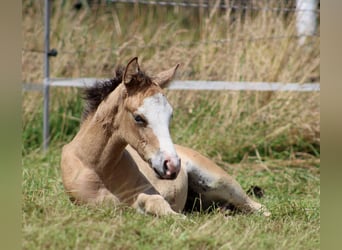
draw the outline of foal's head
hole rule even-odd
[[[171,106],[162,92],[162,88],[166,86],[172,79],[177,69],[178,65],[153,77],[149,77],[140,70],[137,58],[133,58],[128,64],[120,76],[118,84],[114,88],[118,91],[119,95],[114,122],[118,136],[137,151],[142,158],[149,163],[159,177],[165,179],[175,179],[180,169],[180,160],[177,154],[170,136],[169,127],[170,120],[173,112]],[[102,103],[102,106],[112,102],[108,101],[114,95],[108,95],[108,100]],[[94,95],[94,92],[88,91],[88,93]]]
[[[127,65],[124,71],[121,84],[124,84],[127,93],[123,99],[123,112],[120,112],[120,131],[122,138],[136,150],[142,158],[150,164],[159,177],[166,179],[175,179],[180,169],[180,160],[177,154],[170,136],[169,125],[173,110],[165,96],[162,92],[162,88],[166,86],[172,79],[177,69],[178,65],[166,71],[160,73],[154,77],[147,77],[140,69],[138,63],[137,58],[133,58]]]

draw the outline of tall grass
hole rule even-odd
[[[319,120],[315,119],[319,116],[319,98],[311,93],[291,94],[278,94],[266,105],[260,103],[260,99],[267,94],[236,92],[228,93],[206,92],[195,92],[191,95],[185,91],[167,91],[167,95],[175,110],[173,120],[171,124],[171,131],[174,142],[194,148],[219,161],[228,162],[239,162],[244,159],[261,155],[262,157],[287,159],[319,157]],[[51,94],[50,122],[51,126],[51,143],[59,147],[71,140],[78,130],[83,106],[80,89],[71,88],[69,89],[52,89]],[[25,93],[23,100],[23,154],[40,147],[42,140],[42,96],[38,93]],[[304,98],[307,102],[305,110],[296,111],[302,104]]]
[[[147,6],[127,4],[97,4],[79,11],[72,9],[71,1],[53,3],[51,22],[51,46],[59,51],[57,58],[51,58],[51,77],[111,77],[117,64],[125,64],[130,57],[138,56],[143,68],[152,74],[181,62],[178,79],[205,80],[304,82],[319,80],[319,37],[308,38],[305,46],[299,46],[295,37],[294,14],[288,14],[286,21],[281,13],[269,11],[247,13],[242,20],[239,15],[230,11],[223,12],[216,9],[206,10],[202,9]],[[172,133],[175,142],[190,146],[218,160],[238,162],[249,156],[294,158],[308,154],[319,157],[320,136],[319,93],[283,93],[178,91],[167,91],[168,96],[176,112],[172,126]],[[42,1],[30,1],[23,5],[23,25],[24,47],[22,60],[23,80],[27,82],[42,82],[42,54],[29,50],[42,50],[43,46],[43,6]],[[80,91],[72,89],[52,90],[51,119],[51,142],[63,144],[77,131],[81,110]],[[39,147],[41,142],[41,95],[34,93],[25,93],[23,105],[24,152]]]
[[[308,45],[304,47],[298,47],[297,39],[292,39],[295,34],[294,15],[289,21],[285,22],[280,13],[269,11],[260,12],[256,17],[246,16],[243,22],[238,18],[231,22],[233,14],[229,11],[222,13],[216,9],[204,12],[199,9],[195,9],[148,6],[136,6],[129,4],[119,4],[103,6],[94,4],[93,8],[78,11],[73,10],[69,1],[63,5],[56,2],[53,7],[51,22],[51,46],[59,51],[58,57],[51,59],[51,74],[55,77],[74,77],[87,76],[106,77],[112,74],[115,65],[127,62],[133,55],[137,55],[146,67],[153,72],[177,63],[181,63],[183,69],[178,78],[183,79],[204,79],[209,80],[302,82],[319,77],[319,37],[309,38]],[[43,24],[42,1],[34,1],[32,4],[23,8],[23,25],[24,49],[43,49]],[[29,82],[41,80],[41,75],[36,74],[41,71],[41,61],[37,61],[40,54],[24,52],[23,61],[24,80]]]

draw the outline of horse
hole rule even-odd
[[[114,207],[123,204],[130,206],[142,213],[158,216],[171,215],[182,215],[187,203],[192,202],[199,197],[203,209],[209,208],[214,202],[226,206],[233,206],[236,210],[246,214],[257,212],[266,216],[271,215],[264,206],[253,200],[246,194],[237,181],[212,161],[194,150],[173,143],[170,135],[169,126],[173,111],[171,106],[163,92],[163,88],[169,85],[175,75],[179,64],[154,76],[149,76],[140,69],[137,56],[129,61],[127,65],[116,70],[115,76],[111,79],[99,81],[94,85],[85,89],[84,96],[86,102],[79,131],[71,141],[62,147],[61,164],[63,186],[71,201],[76,204],[99,205],[107,204]]]

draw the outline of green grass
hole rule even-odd
[[[266,130],[274,130],[285,125],[292,119],[297,119],[297,116],[273,118],[274,123],[254,123],[253,118],[258,111],[261,115],[268,115],[268,108],[264,114],[252,99],[257,98],[257,94],[240,93],[237,97],[243,108],[234,116],[231,111],[237,108],[228,101],[237,94],[220,93],[218,99],[211,99],[213,93],[192,93],[191,99],[178,101],[184,94],[170,91],[167,94],[175,110],[171,129],[174,142],[192,147],[214,159],[220,166],[237,179],[245,190],[254,185],[262,187],[267,195],[259,200],[273,213],[269,219],[254,215],[240,215],[229,216],[216,210],[211,213],[188,213],[186,219],[167,217],[158,218],[139,214],[129,207],[110,208],[106,207],[91,208],[84,206],[75,206],[69,200],[63,189],[59,164],[62,145],[71,140],[78,130],[82,108],[79,89],[53,89],[51,97],[51,144],[46,156],[41,151],[41,109],[31,108],[29,104],[42,98],[38,93],[25,93],[23,100],[23,127],[23,198],[22,215],[23,249],[30,249],[261,249],[319,249],[320,210],[320,164],[319,155],[312,154],[307,145],[314,147],[315,137],[311,137],[304,131],[295,133],[291,130],[285,130],[268,140],[263,136]],[[283,98],[272,102],[272,107],[281,106]],[[224,103],[232,108],[227,113]],[[227,123],[227,117],[236,119]],[[303,125],[297,124],[297,131]]]
[[[185,218],[144,216],[127,207],[117,208],[76,206],[69,201],[63,189],[59,164],[62,145],[71,140],[78,130],[82,111],[82,104],[79,88],[51,88],[50,123],[50,148],[46,155],[41,152],[42,138],[42,93],[23,92],[22,111],[23,140],[22,227],[23,249],[264,249],[320,249],[320,93],[310,93],[278,92],[274,93],[223,91],[166,91],[167,96],[174,109],[174,116],[171,126],[171,133],[174,142],[194,149],[209,157],[240,182],[245,191],[254,184],[265,189],[265,196],[259,200],[273,213],[269,219],[254,215],[240,215],[229,216],[218,211],[187,214]],[[181,62],[177,80],[211,80],[285,82],[300,82],[320,81],[320,37],[314,37],[307,40],[305,46],[299,46],[296,39],[268,39],[274,37],[295,36],[295,17],[289,12],[286,22],[277,12],[259,12],[249,15],[242,22],[237,12],[205,11],[192,8],[179,8],[117,4],[104,7],[99,5],[76,12],[72,8],[72,1],[53,2],[51,22],[51,48],[56,48],[60,54],[51,60],[51,77],[93,77],[106,78],[111,76],[116,65],[125,63],[134,56],[138,56],[143,70],[150,74],[164,70]],[[42,54],[35,51],[43,51],[43,0],[23,2],[23,43],[22,69],[24,82],[43,82],[43,67]],[[279,1],[266,1],[278,7]]]
[[[313,165],[305,168],[280,166],[262,170],[255,168],[253,164],[248,164],[243,167],[232,166],[226,169],[233,174],[245,189],[252,185],[258,185],[265,189],[265,196],[258,200],[269,208],[272,213],[271,218],[266,218],[256,215],[238,215],[230,216],[218,211],[210,213],[188,213],[186,219],[171,217],[164,217],[158,218],[137,213],[132,208],[124,207],[111,208],[105,207],[91,208],[84,206],[76,206],[71,203],[64,191],[61,180],[59,164],[60,156],[60,148],[52,147],[46,155],[36,152],[32,152],[23,159],[23,249],[221,249],[319,249],[320,240],[319,236],[320,220],[319,206],[320,202],[319,167]]]
[[[180,91],[166,91],[169,100],[174,109],[174,116],[171,125],[171,131],[174,143],[184,145],[198,150],[219,162],[239,163],[247,157],[255,157],[259,155],[263,158],[287,159],[302,158],[299,154],[308,157],[319,157],[320,153],[318,113],[319,105],[319,94],[314,93],[297,93],[285,94],[281,93],[274,97],[271,102],[265,105],[260,102],[265,94],[256,92],[230,92]],[[51,88],[50,127],[51,143],[61,145],[71,140],[78,131],[83,108],[83,102],[81,98],[81,89],[73,88]],[[42,95],[38,93],[26,92],[23,96],[23,155],[40,147],[42,143]],[[299,105],[302,109],[300,114],[297,110]],[[308,100],[303,104],[302,99]]]

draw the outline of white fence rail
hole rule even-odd
[[[222,90],[239,91],[292,91],[301,92],[320,91],[320,83],[286,83],[272,82],[274,83],[266,82],[237,82],[215,81],[193,81],[187,80],[183,81],[179,81],[175,80],[169,85],[168,89],[173,90],[205,90],[218,91]],[[50,79],[50,86],[59,87],[88,87],[93,85],[97,81],[106,79],[86,78],[75,78],[73,79]],[[24,91],[39,91],[43,89],[43,85],[39,84],[32,84],[26,83],[22,86]]]

